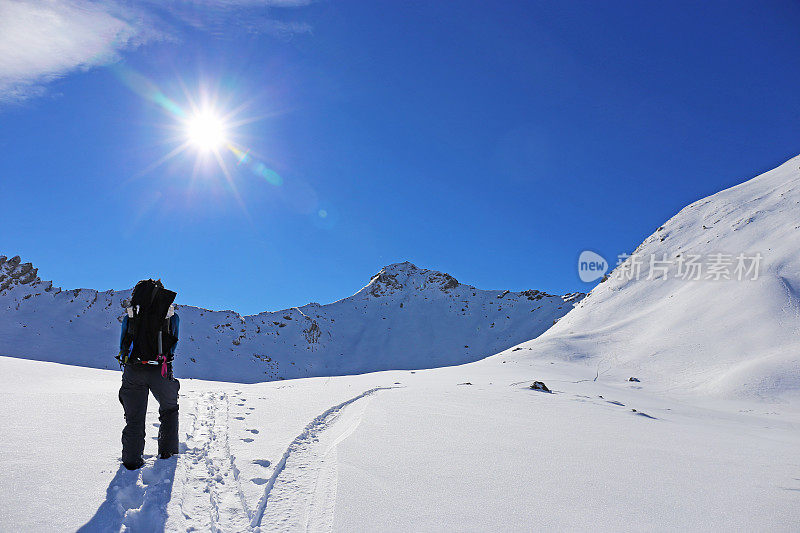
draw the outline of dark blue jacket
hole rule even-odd
[[[170,319],[170,328],[173,334],[177,339],[179,336],[179,322],[180,322],[178,314],[174,313]],[[126,313],[122,322],[120,342],[120,348],[123,349],[123,343],[128,323],[128,316]],[[170,355],[174,356],[176,345],[177,347],[177,340],[170,350]]]

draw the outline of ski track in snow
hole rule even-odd
[[[356,429],[366,408],[365,398],[381,390],[387,390],[394,387],[375,387],[328,409],[309,423],[287,448],[265,485],[264,492],[253,514],[250,525],[256,531],[281,530],[331,531],[336,493],[337,476],[335,447]]]

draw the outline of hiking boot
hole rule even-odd
[[[132,463],[123,463],[126,469],[131,470],[135,470],[140,468],[144,465],[144,461],[140,459],[138,462]]]

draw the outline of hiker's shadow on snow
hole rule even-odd
[[[127,532],[145,531],[149,532],[164,531],[167,505],[170,500],[177,462],[177,456],[169,459],[158,460],[135,471],[128,471],[122,464],[107,488],[106,498],[91,519],[77,531],[80,533],[119,531],[124,524]]]

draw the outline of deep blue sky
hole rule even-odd
[[[162,277],[183,303],[250,313],[342,298],[358,290],[382,265],[408,260],[482,288],[519,290],[533,288],[559,293],[590,289],[577,278],[576,259],[588,247],[611,257],[629,251],[686,204],[759,174],[800,153],[800,5],[796,2],[353,2],[332,0],[268,12],[271,18],[304,28],[294,32],[254,31],[245,25],[252,8],[200,27],[162,13],[173,34],[119,50],[118,56],[90,69],[77,69],[42,84],[43,90],[23,100],[0,104],[0,254],[20,255],[40,268],[40,275],[66,288],[128,289],[141,277]],[[270,184],[224,153],[235,186],[227,185],[218,166],[208,165],[192,180],[195,157],[190,150],[143,174],[146,169],[180,143],[170,139],[176,118],[122,83],[123,72],[138,72],[180,106],[187,107],[182,85],[194,96],[201,85],[215,88],[227,109],[246,103],[238,118],[261,118],[236,130],[236,140],[281,177],[282,185]]]

